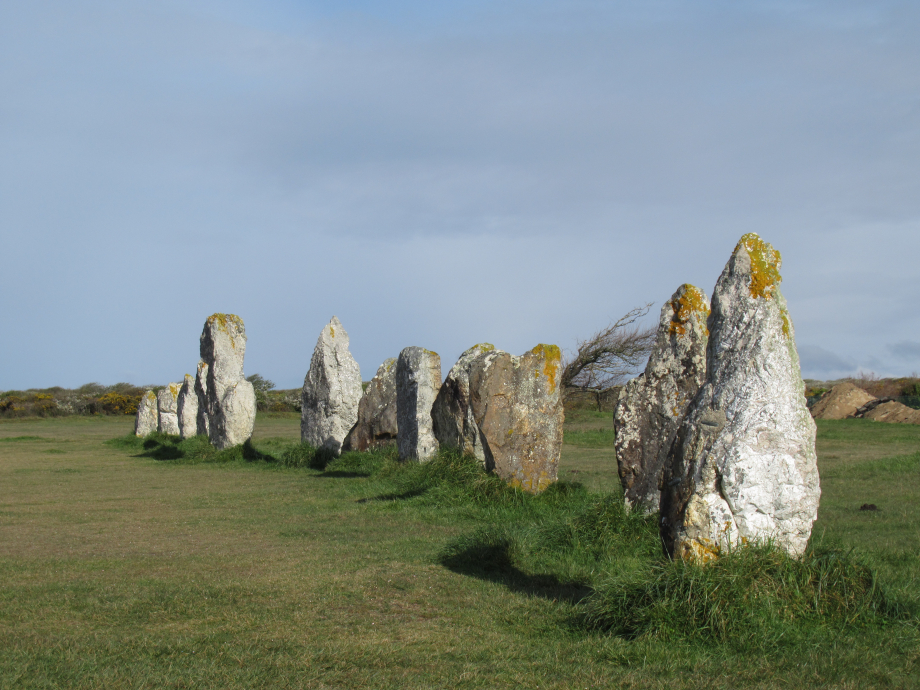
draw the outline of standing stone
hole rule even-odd
[[[207,380],[208,366],[204,361],[200,360],[197,367],[195,382],[195,389],[197,401],[196,433],[199,435],[209,436],[209,403],[207,389]]]
[[[435,435],[440,445],[456,448],[464,454],[472,455],[485,465],[486,459],[482,435],[473,413],[470,383],[470,373],[475,362],[490,352],[495,352],[495,347],[487,342],[473,346],[465,351],[451,369],[437,395],[432,409],[433,427]]]
[[[817,513],[820,491],[815,448],[815,424],[807,408],[792,324],[779,288],[781,255],[754,233],[743,236],[716,285],[712,299],[706,382],[689,407],[669,457],[670,473],[663,479],[661,533],[664,545],[672,557],[703,561],[717,557],[722,548],[768,539],[795,556],[804,552]]]
[[[706,373],[707,320],[710,310],[708,298],[700,289],[685,283],[662,308],[656,342],[644,372],[627,383],[620,396],[614,415],[615,441],[617,464],[627,506],[649,514],[659,509],[659,478],[666,464],[669,451],[687,407],[705,381]]]
[[[473,417],[479,429],[486,467],[511,485],[532,493],[539,493],[556,481],[562,444],[564,415],[561,385],[561,352],[557,346],[541,344],[518,358],[501,351],[486,352],[473,360],[469,376]]]
[[[849,382],[844,382],[833,387],[830,391],[814,404],[810,411],[814,419],[843,419],[856,415],[859,408],[876,399],[871,394]]]
[[[207,319],[200,340],[200,350],[201,358],[207,366],[207,387],[209,439],[219,450],[243,444],[251,437],[256,413],[256,399],[252,384],[244,379],[243,366],[246,344],[245,328],[242,319],[235,315],[217,313]]]
[[[135,425],[135,435],[139,437],[144,437],[158,429],[157,395],[152,390],[148,390],[141,398],[138,407]]]
[[[398,434],[396,392],[396,358],[388,358],[380,366],[361,398],[358,406],[357,421],[343,443],[343,450],[364,451],[395,442]]]
[[[419,347],[408,347],[402,350],[397,360],[396,373],[397,407],[397,441],[400,460],[414,460],[425,462],[429,460],[437,453],[439,446],[434,434],[431,410],[441,384],[441,371],[440,358],[438,354]]]
[[[358,408],[362,395],[362,382],[359,366],[349,351],[349,337],[338,318],[334,315],[331,320],[323,329],[318,339],[304,383],[302,393],[301,440],[316,448],[328,450],[337,455],[341,452],[343,442],[358,419]]]
[[[177,411],[179,431],[182,438],[190,438],[197,435],[198,398],[195,386],[195,378],[188,374],[186,374],[177,399]]]
[[[179,391],[181,387],[179,383],[171,383],[157,393],[158,424],[157,429],[160,433],[175,435],[179,435],[180,431],[177,412],[178,400]]]

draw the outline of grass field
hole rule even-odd
[[[823,493],[813,548],[870,566],[895,613],[887,617],[860,609],[842,621],[795,617],[721,638],[701,629],[699,635],[661,632],[633,636],[590,624],[589,606],[616,573],[640,574],[659,561],[652,523],[621,514],[610,415],[579,411],[568,418],[558,486],[537,500],[506,492],[487,482],[467,491],[461,471],[455,484],[438,484],[420,468],[398,469],[385,457],[346,457],[322,469],[285,467],[279,462],[159,460],[151,449],[107,441],[130,434],[132,419],[115,417],[2,420],[0,429],[0,688],[608,688],[920,687],[920,636],[917,621],[920,590],[920,428],[854,420],[819,423],[819,457]],[[253,445],[257,452],[276,458],[300,439],[298,417],[259,417]],[[606,526],[607,542],[596,535],[598,523]],[[876,504],[878,511],[861,511],[861,504]]]

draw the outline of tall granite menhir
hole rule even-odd
[[[627,507],[647,513],[658,512],[660,495],[659,482],[661,473],[666,464],[669,451],[687,407],[705,381],[706,371],[707,321],[710,311],[708,298],[700,289],[684,283],[662,307],[655,345],[644,372],[627,383],[622,392],[614,414],[615,446],[619,474]]]
[[[195,390],[197,398],[197,412],[196,421],[197,435],[209,436],[209,403],[207,390],[207,382],[208,366],[204,361],[200,360],[197,366],[195,381]]]
[[[440,446],[433,432],[432,407],[441,384],[441,371],[440,358],[438,354],[420,347],[407,347],[400,352],[396,367],[397,419],[397,446],[400,460],[413,460],[425,462],[433,458]]]
[[[179,431],[182,438],[190,438],[197,435],[198,397],[195,387],[195,378],[188,374],[186,374],[177,399],[177,412]]]
[[[815,448],[815,424],[807,408],[792,324],[779,286],[781,255],[754,233],[742,237],[714,289],[709,329],[706,382],[689,407],[671,451],[661,498],[661,536],[666,549],[674,557],[703,561],[717,557],[723,548],[768,539],[795,556],[804,552],[817,513],[820,490]]]
[[[157,395],[151,390],[147,390],[141,398],[138,407],[135,424],[135,435],[139,437],[144,437],[151,433],[157,431],[158,423],[158,410]]]
[[[157,430],[161,433],[175,435],[179,435],[180,431],[177,411],[178,409],[178,398],[180,387],[180,383],[169,383],[166,387],[157,393],[157,399],[158,421]]]
[[[313,446],[339,454],[344,440],[358,419],[358,408],[362,395],[362,382],[359,366],[349,351],[349,337],[338,318],[334,316],[322,330],[313,353],[302,391],[301,440]]]
[[[357,421],[346,437],[343,443],[343,450],[365,451],[396,442],[398,436],[396,390],[396,358],[388,358],[382,363],[359,401],[357,416]]]
[[[211,316],[206,321],[200,340],[200,356],[207,368],[206,385],[209,437],[212,444],[220,450],[245,443],[252,435],[256,410],[255,392],[251,383],[245,380],[243,366],[246,344],[246,334],[242,319],[236,315],[219,313]]]

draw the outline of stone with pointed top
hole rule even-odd
[[[420,347],[407,347],[401,351],[397,359],[396,374],[397,406],[397,443],[400,460],[414,460],[425,462],[433,458],[438,451],[439,445],[433,431],[432,408],[441,384],[441,371],[440,358],[438,354]]]
[[[359,367],[349,350],[349,337],[338,318],[334,315],[331,320],[322,330],[313,353],[302,391],[301,440],[317,448],[327,450],[337,455],[341,452],[343,442],[358,419],[358,408],[362,395],[362,381]]]
[[[179,435],[180,431],[177,411],[178,401],[178,397],[181,386],[179,383],[171,383],[157,393],[157,400],[158,420],[157,431],[164,434]]]
[[[644,372],[627,383],[620,395],[614,416],[616,458],[625,501],[628,507],[647,513],[656,512],[659,508],[660,495],[659,480],[680,423],[688,406],[705,380],[706,372],[707,321],[710,311],[709,301],[704,292],[686,283],[662,307],[655,345]]]
[[[241,318],[235,315],[217,313],[207,319],[200,340],[200,357],[207,366],[206,384],[209,439],[219,450],[243,444],[252,436],[256,410],[256,399],[252,384],[244,379],[243,367],[246,345],[245,327]]]
[[[398,433],[396,406],[396,358],[388,358],[380,366],[361,398],[358,406],[357,421],[343,443],[343,450],[351,450],[364,451],[396,442]]]
[[[178,395],[177,404],[177,412],[179,431],[181,438],[191,438],[197,434],[198,397],[195,388],[195,378],[189,374],[186,374]]]
[[[144,437],[158,429],[157,394],[151,390],[147,390],[140,400],[136,416],[135,427],[135,435],[139,437]]]
[[[717,557],[721,550],[746,543],[770,540],[794,556],[804,552],[817,513],[820,490],[815,448],[815,424],[807,408],[792,324],[779,285],[780,254],[753,232],[742,237],[716,285],[712,298],[706,382],[690,405],[671,451],[661,497],[661,536],[666,549],[673,556],[702,562]]]

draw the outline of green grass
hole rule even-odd
[[[917,621],[920,563],[920,430],[865,421],[820,422],[818,443],[823,495],[809,555],[794,561],[767,547],[739,550],[708,568],[668,562],[661,555],[655,520],[626,512],[617,484],[610,415],[581,411],[568,418],[559,482],[539,497],[511,489],[464,458],[446,452],[427,465],[400,465],[392,449],[331,459],[300,444],[296,417],[259,415],[254,441],[243,448],[217,452],[201,439],[129,436],[130,420],[69,418],[0,421],[0,440],[30,434],[48,444],[7,442],[0,462],[0,687],[135,688],[388,688],[601,687],[666,688],[915,687],[920,684]],[[859,511],[865,502],[878,504],[879,512]],[[68,451],[49,456],[42,448]]]

